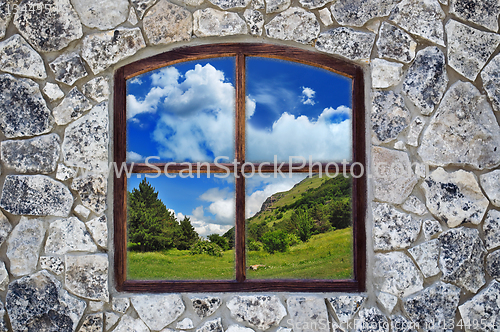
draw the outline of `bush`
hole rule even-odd
[[[258,251],[262,250],[263,246],[263,244],[259,242],[251,240],[248,243],[247,247],[249,251]]]
[[[224,237],[217,234],[212,234],[208,236],[209,241],[216,244],[220,246],[223,251],[229,250],[231,249],[229,243],[228,239]]]
[[[204,253],[209,255],[218,257],[222,257],[223,253],[223,251],[221,247],[215,243],[208,241],[202,240],[200,240],[197,242],[191,247],[190,252],[192,255],[199,254],[204,254]]]
[[[302,243],[302,242],[299,237],[295,234],[291,233],[293,234],[288,234],[288,237],[289,245],[292,246]]]
[[[289,239],[288,234],[281,230],[276,231],[268,232],[263,235],[261,240],[264,246],[264,250],[272,254],[277,251],[282,252],[286,252],[289,246]]]

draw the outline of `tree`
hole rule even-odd
[[[230,229],[225,233],[222,236],[228,240],[228,245],[229,243],[230,248],[234,248],[235,246],[235,227],[233,227]]]
[[[185,217],[180,223],[178,230],[178,233],[176,237],[175,244],[176,248],[180,250],[187,250],[191,248],[191,246],[197,242],[199,238],[199,236],[192,225],[189,217]]]
[[[281,230],[275,230],[277,231],[268,232],[263,235],[261,240],[264,246],[264,250],[272,254],[273,254],[277,251],[282,252],[286,252],[289,246],[289,237],[287,233]]]
[[[304,242],[308,241],[312,235],[313,222],[307,211],[303,209],[299,209],[294,211],[291,217],[291,223],[295,229],[298,237]]]
[[[207,237],[210,241],[211,242],[215,243],[218,245],[225,251],[230,249],[230,246],[228,241],[227,238],[224,237],[219,235],[220,234],[212,234]]]

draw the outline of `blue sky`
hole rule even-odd
[[[127,161],[143,161],[149,156],[158,156],[161,161],[189,162],[206,161],[212,162],[218,156],[234,157],[234,102],[235,58],[224,58],[194,61],[163,68],[127,80]],[[279,161],[288,161],[289,156],[301,156],[307,159],[312,156],[313,161],[335,161],[350,160],[352,155],[351,140],[351,80],[323,69],[274,59],[258,58],[247,58],[246,114],[247,122],[246,131],[247,161],[273,161],[276,154]],[[222,233],[234,225],[234,205],[234,186],[229,179],[222,179],[151,179],[152,184],[160,191],[160,198],[177,214],[191,216],[195,226],[200,234]],[[290,179],[252,179],[247,186],[247,216],[253,215],[268,196],[278,191],[288,190],[305,176],[301,175]],[[129,190],[138,184],[139,179],[130,179]]]

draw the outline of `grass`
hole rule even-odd
[[[352,227],[313,236],[308,242],[291,247],[287,253],[276,253],[272,255],[262,251],[247,253],[247,266],[254,265],[265,265],[255,271],[247,270],[247,278],[254,279],[290,278],[299,279],[347,279],[352,278]],[[187,251],[180,251],[175,249],[164,252],[152,252],[146,253],[128,252],[128,280],[234,280],[234,250],[226,251],[222,257],[215,257],[207,255],[192,255]]]

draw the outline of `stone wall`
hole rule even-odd
[[[500,65],[498,24],[499,0],[407,0],[171,0],[23,0],[0,0],[0,129],[2,174],[0,178],[0,331],[150,331],[243,332],[262,331],[276,332],[377,331],[435,331],[498,331],[500,323],[500,257],[500,111]],[[232,41],[277,43],[314,50],[363,64],[366,70],[367,101],[371,165],[370,200],[367,225],[368,243],[368,292],[360,294],[167,294],[157,295],[117,293],[113,288],[111,182],[104,176],[74,174],[77,167],[97,172],[104,170],[111,156],[112,78],[115,67],[185,45]]]

